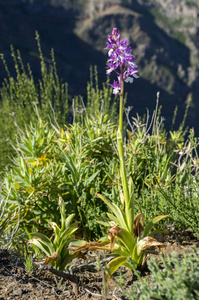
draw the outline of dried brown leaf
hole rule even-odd
[[[108,237],[110,240],[110,245],[112,251],[114,247],[115,238],[116,234],[117,236],[121,228],[116,225],[114,226],[110,229],[108,231]]]
[[[74,251],[73,252],[72,254],[83,251],[89,249],[99,249],[101,245],[102,246],[103,246],[107,244],[107,241],[100,241],[96,242],[90,242],[85,244]]]
[[[166,245],[164,243],[158,242],[155,238],[148,236],[146,237],[145,237],[139,242],[140,250],[142,251],[152,247],[160,247],[158,248],[166,247]]]
[[[46,264],[48,264],[50,260],[55,261],[56,261],[59,255],[57,252],[53,252],[55,253],[52,253],[52,255],[46,258],[45,263]]]
[[[144,214],[141,213],[135,217],[134,222],[134,236],[135,236],[139,237],[144,230],[144,222],[145,218]]]

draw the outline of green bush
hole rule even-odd
[[[117,186],[120,186],[118,157],[115,148],[116,128],[103,113],[89,117],[85,111],[85,116],[74,124],[62,127],[48,122],[43,122],[40,117],[32,124],[28,126],[23,130],[19,129],[14,147],[16,154],[10,169],[4,177],[4,184],[3,188],[4,196],[9,195],[7,202],[9,206],[7,210],[15,213],[20,209],[20,220],[19,232],[30,232],[38,230],[46,234],[46,228],[50,220],[58,222],[59,218],[59,213],[57,209],[57,197],[61,195],[66,204],[67,214],[76,213],[76,220],[81,221],[81,231],[83,236],[89,240],[101,236],[105,229],[96,221],[101,220],[106,221],[106,205],[94,193],[102,194],[118,205],[119,198]],[[134,182],[135,214],[142,212],[146,217],[146,222],[158,215],[164,215],[169,214],[169,219],[164,221],[162,228],[168,222],[174,223],[177,229],[192,228],[197,235],[199,231],[198,217],[199,213],[197,190],[199,189],[198,178],[197,141],[191,129],[188,141],[184,142],[177,132],[171,132],[169,139],[164,131],[147,133],[140,123],[126,144],[126,167]]]
[[[136,282],[132,291],[130,295],[129,294],[130,299],[138,299],[142,300],[155,299],[168,299],[182,300],[186,299],[190,300],[199,299],[199,284],[198,280],[199,276],[199,257],[197,252],[193,247],[191,253],[187,254],[185,250],[181,257],[175,252],[170,255],[172,256],[167,255],[165,258],[161,255],[161,262],[160,264],[154,259],[150,261],[148,265],[151,272],[151,282],[147,279],[141,279],[141,283]]]
[[[19,234],[26,232],[39,231],[47,235],[48,221],[59,222],[59,212],[57,206],[57,199],[60,195],[66,204],[67,214],[76,213],[75,219],[81,222],[81,231],[83,236],[88,239],[98,238],[105,230],[97,221],[106,221],[106,205],[95,194],[101,194],[118,205],[121,186],[119,175],[119,161],[116,149],[116,124],[115,119],[117,108],[117,101],[111,97],[111,91],[108,82],[99,87],[96,67],[91,70],[90,81],[87,87],[87,99],[85,104],[80,96],[75,96],[73,102],[68,94],[67,83],[62,83],[57,74],[53,50],[50,66],[46,65],[42,54],[38,34],[37,36],[41,65],[41,81],[35,83],[30,67],[24,67],[20,54],[12,49],[12,54],[15,65],[16,79],[12,78],[3,57],[4,64],[8,74],[1,89],[0,114],[0,177],[3,183],[3,199],[7,199],[3,204],[9,214],[18,216],[5,224],[8,227],[19,222]],[[187,141],[185,137],[184,123],[187,111],[180,127],[177,131],[171,130],[168,134],[164,129],[164,123],[157,106],[150,122],[148,113],[145,119],[133,118],[133,124],[129,124],[128,137],[125,144],[125,162],[128,175],[132,178],[135,203],[135,214],[143,213],[146,217],[146,222],[158,215],[169,215],[168,219],[164,221],[163,226],[168,222],[174,223],[177,229],[191,228],[199,236],[199,215],[198,196],[199,184],[198,169],[199,161],[197,152],[198,140],[194,135],[194,131],[190,130]],[[3,209],[2,220],[6,216]]]
[[[199,160],[197,151],[198,147],[198,139],[196,138],[192,129],[190,131],[187,140],[185,140],[185,131],[182,131],[184,120],[178,131],[170,131],[168,135],[163,126],[164,124],[159,115],[156,108],[150,124],[148,117],[148,122],[140,120],[139,116],[133,119],[133,127],[131,132],[128,132],[129,138],[126,147],[126,165],[134,183],[134,192],[136,200],[136,214],[141,212],[145,214],[148,220],[160,214],[169,215],[169,219],[164,221],[175,223],[176,229],[192,228],[197,236],[199,233],[199,218],[198,191],[199,186],[198,167]]]
[[[89,239],[94,238],[100,235],[103,227],[96,222],[97,218],[102,219],[104,214],[105,206],[96,196],[95,193],[100,191],[111,192],[114,178],[117,172],[118,160],[113,145],[115,138],[115,126],[110,123],[102,114],[92,119],[85,118],[85,123],[83,127],[78,123],[65,128],[52,128],[48,123],[44,123],[39,118],[36,124],[31,125],[24,131],[19,131],[15,149],[17,154],[13,160],[12,168],[7,173],[4,179],[3,193],[5,195],[9,194],[7,209],[13,211],[17,210],[20,206],[20,230],[29,232],[36,231],[45,232],[49,220],[59,222],[59,212],[57,209],[57,196],[62,196],[66,205],[67,214],[76,213],[76,220],[81,221],[81,227],[82,235]]]
[[[18,131],[23,130],[31,123],[37,123],[38,115],[47,123],[56,122],[62,127],[71,123],[79,122],[83,122],[84,117],[88,115],[93,116],[101,111],[104,115],[108,114],[111,121],[115,120],[117,108],[116,102],[111,95],[111,89],[108,84],[103,84],[101,89],[99,88],[97,71],[96,67],[90,69],[90,80],[87,87],[87,98],[84,105],[82,98],[77,94],[72,101],[72,98],[68,93],[68,84],[60,79],[57,73],[56,64],[53,49],[51,52],[51,59],[48,65],[45,63],[41,48],[38,32],[36,33],[41,67],[41,79],[35,82],[30,65],[24,66],[19,50],[16,52],[11,46],[11,53],[13,60],[16,74],[15,78],[11,76],[3,54],[1,54],[1,58],[4,64],[7,74],[0,91],[0,126],[1,130],[0,135],[0,179],[4,175],[6,167],[8,167],[11,161],[9,158],[16,154],[12,146],[15,141]]]
[[[145,189],[142,198],[147,199],[144,204],[140,196],[138,207],[144,205],[144,209],[148,209],[151,207],[153,212],[160,210],[163,214],[168,212],[171,223],[175,224],[176,229],[192,228],[197,236],[199,236],[199,216],[198,193],[199,186],[198,167],[198,156],[197,152],[198,142],[194,135],[194,133],[191,129],[187,140],[180,149],[176,149],[174,153],[176,160],[170,164],[173,169],[173,178],[167,186],[160,181],[156,180],[156,185],[150,188],[150,190]]]
[[[11,144],[15,139],[17,131],[21,128],[22,129],[31,122],[36,122],[38,113],[46,122],[48,118],[52,119],[56,118],[60,124],[66,123],[68,119],[68,104],[69,102],[68,87],[67,83],[62,83],[57,74],[53,50],[51,54],[51,63],[49,67],[45,64],[40,45],[38,33],[36,35],[40,55],[41,67],[41,78],[38,83],[35,83],[30,66],[24,67],[19,50],[16,54],[13,48],[11,48],[11,52],[15,66],[16,78],[11,77],[3,55],[1,57],[7,72],[8,78],[4,80],[4,82],[0,92],[1,99],[0,104],[0,125],[1,129],[0,142],[0,166],[2,170],[11,161],[7,154],[12,155],[14,152]],[[38,109],[34,109],[36,105]]]
[[[14,211],[12,210],[7,210],[7,202],[9,197],[9,193],[5,196],[2,195],[1,190],[0,191],[0,247],[4,247],[8,248],[12,246],[13,244],[13,240],[18,230],[19,226],[19,221],[20,223],[19,216],[19,209]],[[14,226],[10,226],[10,224],[14,224]]]

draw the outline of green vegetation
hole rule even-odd
[[[71,214],[66,218],[66,214],[65,205],[61,197],[58,204],[60,208],[61,220],[61,224],[60,228],[55,222],[49,222],[54,231],[54,237],[53,241],[49,239],[46,235],[37,232],[30,235],[34,237],[27,242],[30,244],[32,244],[39,248],[47,257],[45,263],[47,264],[48,262],[57,269],[62,271],[72,260],[78,256],[78,251],[74,254],[69,254],[69,244],[72,242],[78,242],[78,245],[81,245],[85,243],[84,241],[76,241],[70,237],[71,235],[78,230],[78,221],[71,224],[75,214]]]
[[[110,275],[122,264],[132,269],[141,265],[149,247],[154,246],[164,246],[154,239],[153,235],[158,232],[166,233],[165,228],[167,224],[174,224],[176,230],[192,229],[197,238],[199,234],[199,174],[198,141],[192,128],[188,131],[184,129],[184,119],[178,130],[167,133],[164,128],[164,121],[161,117],[161,109],[157,106],[151,117],[147,114],[145,118],[136,117],[126,121],[128,128],[123,131],[127,137],[123,143],[117,131],[117,100],[111,97],[111,90],[106,82],[99,88],[96,68],[91,69],[90,81],[87,87],[87,101],[85,105],[79,95],[71,100],[67,84],[61,82],[56,71],[56,64],[52,50],[52,61],[49,67],[45,64],[37,35],[41,64],[41,80],[35,84],[29,65],[27,74],[19,53],[12,51],[16,72],[16,79],[12,78],[7,68],[8,77],[1,88],[0,117],[1,134],[0,139],[1,194],[0,209],[0,227],[1,245],[16,249],[24,253],[27,269],[31,272],[33,251],[39,257],[44,253],[47,257],[46,262],[60,270],[66,270],[68,264],[85,248],[109,250],[114,257],[108,264]],[[153,274],[153,284],[148,286],[144,280],[139,288],[135,287],[136,293],[143,299],[150,299],[148,295],[167,299],[181,288],[182,295],[186,295],[186,299],[195,299],[190,296],[198,293],[198,288],[195,280],[198,276],[197,255],[184,255],[182,264],[176,256],[161,258],[166,271],[162,272],[155,261],[148,264]],[[124,150],[123,167],[126,171],[129,179],[128,183],[129,195],[134,200],[134,224],[130,227],[125,208],[124,192],[121,192],[123,184],[120,174],[121,158],[117,148],[117,142]],[[172,283],[166,291],[164,285],[169,279]],[[115,231],[108,230],[108,241],[106,226],[112,227]],[[175,264],[176,272],[171,269],[171,264]],[[189,271],[191,267],[192,276]]]
[[[83,114],[78,112],[85,112],[85,106],[78,94],[73,101],[68,93],[68,84],[63,82],[58,76],[56,68],[56,64],[53,49],[51,52],[51,60],[48,67],[43,56],[40,44],[39,36],[36,32],[36,37],[38,45],[41,67],[41,78],[39,82],[35,82],[29,65],[25,66],[24,65],[19,51],[15,52],[11,46],[11,53],[15,66],[16,78],[11,77],[10,73],[3,55],[1,55],[8,77],[6,78],[0,91],[0,126],[1,130],[0,137],[0,176],[5,172],[4,168],[10,164],[10,157],[15,154],[12,144],[14,142],[19,131],[25,129],[28,124],[37,122],[38,117],[49,124],[56,121],[62,129],[64,125],[68,125],[73,122],[81,119]],[[116,112],[116,105],[114,99],[111,99],[111,88],[104,82],[102,91],[99,88],[97,77],[97,70],[91,68],[91,79],[87,86],[88,96],[87,94],[88,109],[87,114],[93,115],[95,108],[100,108],[106,115],[110,110],[110,120],[115,120]]]
[[[198,299],[199,295],[199,285],[198,281],[199,271],[199,257],[197,252],[193,247],[191,253],[187,254],[185,251],[181,257],[176,253],[174,251],[171,256],[161,257],[161,268],[155,259],[151,260],[149,263],[149,268],[152,273],[152,280],[150,283],[148,279],[143,279],[138,275],[141,280],[141,284],[135,283],[135,287],[133,288],[132,292],[129,296],[129,299],[137,299],[141,300],[154,299],[174,299],[178,300],[183,299],[187,299],[191,300]]]

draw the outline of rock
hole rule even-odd
[[[16,289],[18,290],[14,290],[13,293],[14,296],[21,296],[23,292],[22,293],[22,289]]]

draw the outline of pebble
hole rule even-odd
[[[14,296],[21,296],[22,294],[22,290],[20,289],[16,290],[14,290],[13,293]]]

